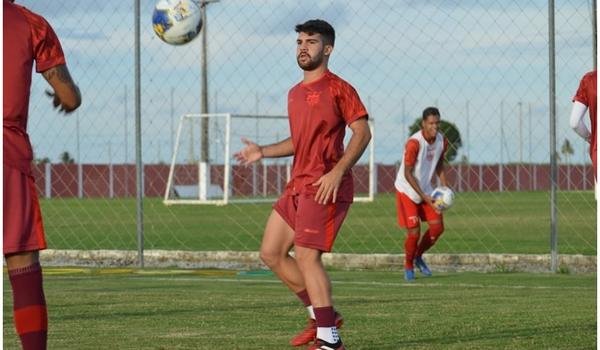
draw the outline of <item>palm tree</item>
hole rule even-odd
[[[567,139],[565,139],[561,147],[561,152],[564,156],[567,164],[571,163],[570,162],[570,155],[571,157],[574,153],[574,150],[569,140]]]
[[[61,152],[60,159],[63,164],[73,164],[74,162],[74,160],[69,153],[69,152],[66,151],[62,153]]]

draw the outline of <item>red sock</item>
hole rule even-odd
[[[405,269],[414,269],[413,262],[417,250],[419,238],[419,234],[408,233],[406,237],[404,245],[405,249]]]
[[[42,270],[39,263],[35,263],[29,266],[8,271],[9,278],[12,286],[13,298],[14,323],[22,344],[23,350],[33,350],[46,349],[47,341],[47,331],[48,323],[46,305],[43,289],[42,274]]]
[[[307,307],[311,305],[311,302],[308,294],[306,289],[305,289],[301,291],[297,293],[296,292],[297,297],[302,301],[305,307]]]
[[[335,312],[333,306],[328,306],[326,307],[315,307],[314,310],[316,318],[317,326],[320,327],[335,327]]]
[[[420,256],[433,246],[437,240],[442,234],[444,229],[443,224],[431,224],[421,240],[417,249],[416,256]]]

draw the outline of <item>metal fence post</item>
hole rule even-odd
[[[143,174],[141,128],[141,78],[140,63],[141,59],[140,50],[140,0],[135,0],[135,18],[134,22],[135,30],[135,100],[135,148],[136,170],[136,186],[137,190],[136,203],[136,219],[138,254],[138,260],[140,268],[144,268],[144,258],[143,254],[144,246],[143,215]]]
[[[549,97],[550,131],[550,199],[551,220],[550,231],[551,265],[550,270],[556,273],[558,266],[558,248],[557,215],[556,197],[557,187],[557,162],[556,139],[556,103],[555,58],[555,39],[554,16],[554,0],[549,0],[548,17],[549,22],[548,26],[549,32]]]

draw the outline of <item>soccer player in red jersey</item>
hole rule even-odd
[[[33,62],[37,72],[41,73],[53,89],[53,93],[48,93],[53,99],[53,106],[66,114],[77,108],[81,101],[79,90],[70,76],[59,40],[50,26],[44,18],[8,0],[4,0],[3,5],[3,162],[3,250],[13,294],[14,323],[24,349],[46,349],[47,337],[47,313],[38,251],[46,248],[46,244],[40,208],[31,169],[33,154],[30,142],[26,131],[27,127],[28,109]]]
[[[573,104],[570,119],[570,126],[574,129],[576,133],[590,143],[590,155],[593,166],[595,179],[597,179],[598,168],[597,167],[597,104],[597,71],[592,71],[585,74],[582,78],[578,89],[573,99]],[[591,132],[587,127],[583,120],[585,113],[589,108],[589,112]]]
[[[296,26],[297,38],[296,61],[304,73],[303,80],[290,89],[288,96],[288,111],[291,137],[274,144],[261,146],[243,138],[245,147],[234,156],[244,165],[269,157],[294,156],[291,180],[286,186],[284,193],[274,205],[266,226],[259,255],[263,261],[307,307],[310,317],[308,327],[290,341],[291,345],[298,346],[314,341],[310,349],[345,349],[336,329],[342,324],[342,317],[334,310],[331,293],[331,283],[322,263],[321,256],[323,252],[330,252],[339,229],[353,200],[354,192],[351,168],[363,153],[370,140],[371,136],[367,121],[368,114],[357,93],[352,86],[328,70],[328,62],[334,46],[335,32],[330,24],[322,20],[311,20]],[[352,130],[352,136],[345,150],[343,143],[346,125]],[[295,258],[288,254],[293,246],[295,253]]]
[[[440,111],[434,107],[427,107],[422,114],[421,129],[410,137],[406,143],[402,162],[395,181],[396,193],[397,215],[399,226],[407,229],[407,235],[405,241],[405,265],[404,278],[408,281],[415,280],[414,264],[424,276],[431,276],[431,272],[422,257],[423,253],[433,246],[444,230],[442,213],[433,206],[430,195],[433,190],[432,182],[434,174],[438,176],[442,186],[447,186],[447,182],[444,169],[444,155],[448,145],[447,139],[439,132],[440,118]],[[428,229],[421,239],[420,235],[420,227],[422,219],[428,222]]]

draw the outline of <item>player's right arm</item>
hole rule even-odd
[[[419,142],[413,139],[409,139],[405,145],[403,161],[404,163],[404,176],[406,180],[410,185],[417,193],[421,198],[422,200],[431,205],[432,204],[431,197],[423,192],[420,185],[418,181],[414,175],[414,170],[418,160],[417,161],[420,145],[419,147]]]
[[[290,136],[286,139],[276,143],[264,146],[261,146],[245,138],[242,138],[242,142],[246,145],[243,149],[234,154],[235,159],[243,165],[247,165],[257,161],[263,158],[273,158],[290,156],[294,154],[294,147]]]
[[[432,205],[432,202],[431,197],[423,192],[417,180],[414,176],[414,168],[415,168],[414,164],[406,164],[405,162],[404,174],[405,178],[407,181],[411,186],[419,195],[423,201],[424,201],[430,205]]]
[[[53,89],[53,92],[46,92],[48,96],[52,97],[54,107],[66,113],[70,113],[79,107],[81,103],[81,95],[78,87],[72,79],[66,64],[61,64],[50,68],[42,72],[43,76]]]

